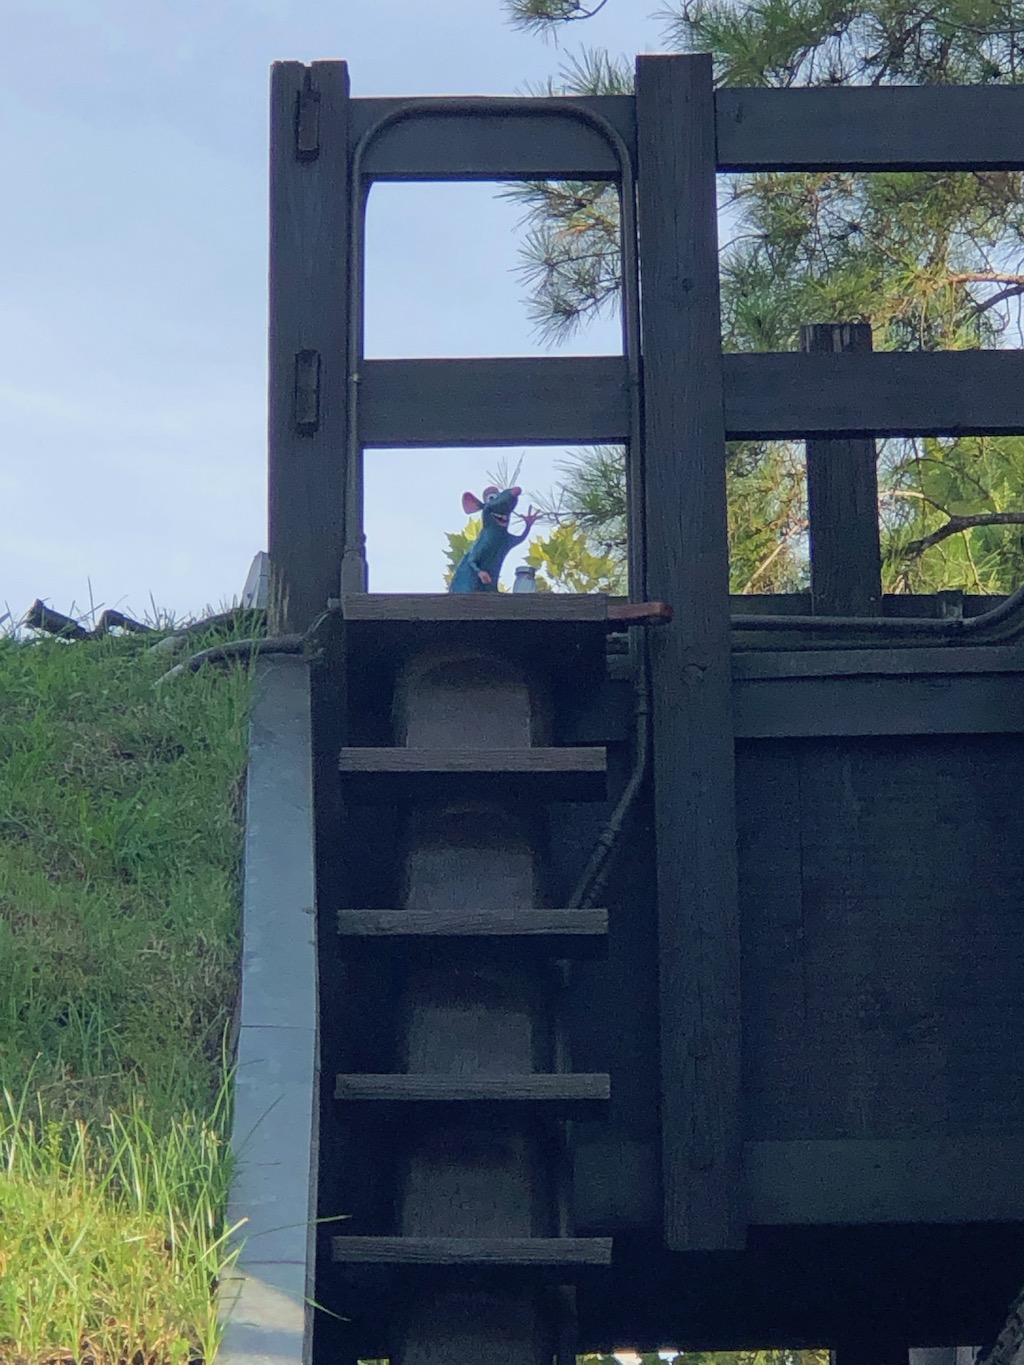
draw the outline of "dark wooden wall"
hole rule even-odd
[[[610,885],[608,961],[581,966],[572,989],[573,1054],[612,1073],[608,1120],[577,1125],[573,1142],[579,1231],[616,1234],[614,1282],[582,1279],[580,1317],[585,1345],[632,1338],[709,1345],[819,1345],[870,1320],[944,1341],[981,1338],[1023,1271],[1024,1219],[1024,1013],[1018,981],[1022,944],[1024,661],[1019,645],[885,649],[776,650],[758,636],[730,654],[724,516],[724,439],[781,436],[809,440],[819,546],[827,528],[831,569],[814,584],[814,609],[870,613],[877,599],[877,546],[870,534],[870,443],[874,435],[1024,431],[1024,351],[899,355],[829,344],[793,354],[720,355],[714,282],[714,173],[740,169],[1024,169],[1024,89],[712,91],[707,58],[643,58],[635,96],[577,101],[579,117],[513,117],[515,101],[427,102],[371,133],[408,101],[350,100],[343,64],[279,65],[272,104],[270,535],[276,626],[302,631],[338,592],[346,490],[359,487],[355,462],[365,447],[626,441],[638,388],[623,357],[363,361],[345,316],[353,245],[351,162],[365,152],[363,189],[373,180],[619,178],[626,163],[638,169],[645,379],[642,439],[633,442],[645,489],[648,580],[632,589],[671,600],[677,619],[655,642],[655,784]],[[393,903],[394,826],[340,808],[320,821],[322,879],[370,906]],[[323,1212],[344,1208],[382,1228],[389,1220],[389,1166],[327,1126]],[[339,959],[323,961],[324,1019],[362,1070],[392,1065],[378,1022],[354,1006]],[[609,744],[614,793],[623,789],[632,753],[630,687],[623,681],[604,709],[564,717],[559,742]],[[552,824],[553,901],[573,884],[607,810],[566,810]],[[841,523],[851,508],[861,527],[857,592],[843,581]],[[348,743],[370,743],[382,719],[368,700],[352,702]],[[371,954],[359,987],[386,1002],[395,984]],[[338,744],[337,697],[316,696],[318,733]],[[344,851],[329,847],[329,830],[348,821]],[[884,601],[880,614],[899,615],[907,604]],[[603,119],[627,158],[597,130]],[[857,479],[838,477],[854,454]]]

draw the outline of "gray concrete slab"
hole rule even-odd
[[[315,941],[311,750],[308,667],[302,659],[277,655],[258,664],[255,701],[250,728],[250,757],[246,796],[245,901],[243,944],[242,1024],[315,1028],[317,971]]]
[[[217,1355],[217,1365],[284,1365],[305,1360],[309,1309],[305,1299],[305,1263],[266,1263],[253,1261],[236,1267],[234,1273],[224,1278],[220,1291],[220,1304],[224,1325],[221,1347]]]
[[[309,678],[304,660],[279,655],[258,661],[250,734],[244,866],[242,990],[237,1047],[232,1146],[237,1166],[229,1200],[229,1225],[245,1220],[237,1236],[243,1246],[234,1272],[220,1286],[220,1308],[227,1325],[219,1365],[309,1365],[311,1339],[312,1254],[315,1207],[318,1073],[317,968]]]

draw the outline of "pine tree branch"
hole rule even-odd
[[[925,537],[907,543],[899,553],[908,558],[917,558],[928,549],[953,535],[976,527],[1004,525],[1024,525],[1024,512],[991,512],[987,513],[950,517],[947,523]]]
[[[807,530],[809,524],[807,520],[803,519],[786,530],[782,535],[774,550],[759,564],[745,584],[739,590],[739,595],[749,593],[755,582],[762,576],[775,560],[787,547],[789,541],[795,536]]]
[[[1010,298],[1021,295],[1024,291],[1024,282],[1018,284],[1010,285],[989,298],[979,303],[975,308],[975,316],[978,316]]]
[[[961,272],[949,274],[946,278],[948,283],[999,283],[1011,285],[1017,287],[1024,287],[1024,274],[1007,273],[996,271],[977,271],[973,272]]]
[[[590,19],[604,8],[609,0],[597,0],[589,7],[580,0],[506,0],[505,5],[513,25],[526,31],[543,32],[552,30],[555,25]]]

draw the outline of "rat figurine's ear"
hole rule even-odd
[[[463,510],[467,515],[471,515],[482,510],[483,504],[473,493],[466,491],[462,496],[462,504]]]
[[[500,491],[496,486],[488,486],[483,491],[482,496],[485,502],[492,497],[496,496]]]

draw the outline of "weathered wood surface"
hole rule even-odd
[[[605,775],[606,757],[602,747],[579,747],[505,749],[468,748],[452,749],[383,747],[347,748],[342,750],[339,761],[342,774],[395,775],[404,778],[420,775],[495,775],[553,777],[558,778],[564,775]]]
[[[613,442],[623,439],[629,422],[626,366],[619,356],[476,359],[373,360],[364,362],[361,375],[360,434],[365,446],[397,448],[513,444],[548,445]]]
[[[874,439],[861,437],[838,440],[811,439],[806,442],[806,467],[812,604],[816,615],[876,615],[881,595],[881,558],[878,518],[877,456]],[[806,354],[860,353],[872,351],[872,335],[869,323],[814,324],[801,328],[801,350]]]
[[[582,621],[605,622],[608,615],[608,598],[603,594],[567,594],[545,593],[521,594],[472,593],[458,594],[368,594],[345,595],[342,599],[342,610],[345,620],[376,623],[415,622],[443,623],[460,622],[551,622],[560,625]]]
[[[638,174],[645,424],[644,474],[648,548],[647,597],[665,600],[675,607],[675,621],[652,635],[650,644],[654,703],[654,763],[658,885],[664,1216],[664,1236],[669,1248],[690,1250],[741,1247],[744,1241],[741,1164],[739,942],[737,905],[725,471],[715,193],[711,58],[703,55],[637,59]]]
[[[912,1223],[933,1224],[1016,1221],[1024,1219],[1024,1149],[1018,1135],[999,1137],[936,1137],[905,1139],[846,1139],[751,1142],[745,1147],[745,1173],[751,1222],[775,1225]]]
[[[599,180],[617,178],[618,166],[614,151],[600,131],[568,113],[536,113],[534,97],[514,101],[498,98],[473,100],[478,112],[466,112],[469,100],[457,96],[458,112],[450,112],[453,102],[435,97],[426,99],[370,98],[353,101],[351,135],[352,146],[383,119],[414,103],[419,111],[414,118],[392,123],[369,144],[364,161],[366,175],[382,181],[506,180],[556,178]],[[630,149],[636,140],[633,101],[630,97],[592,96],[565,100],[609,122]],[[521,104],[522,112],[518,118],[508,112]]]
[[[1006,85],[982,87],[887,87],[718,90],[715,97],[718,166],[722,170],[892,170],[931,169],[954,170],[1024,168],[1024,89]]]
[[[591,1073],[464,1076],[403,1073],[399,1074],[341,1074],[336,1077],[335,1099],[351,1103],[395,1103],[399,1104],[503,1107],[534,1104],[554,1109],[586,1107],[607,1102],[610,1095],[610,1077],[606,1074]]]
[[[1004,600],[1004,596],[963,593],[957,589],[931,594],[883,594],[880,605],[880,615],[893,618],[925,617],[936,618],[952,616],[974,617],[989,611]],[[811,602],[809,593],[761,594],[733,595],[730,601],[731,611],[734,616],[748,615],[781,614],[810,615]]]
[[[564,1268],[610,1266],[612,1257],[612,1238],[502,1238],[390,1237],[337,1236],[332,1243],[334,1259],[341,1262],[431,1267],[438,1266],[507,1266]]]
[[[830,1365],[909,1365],[922,1365],[922,1362],[911,1362],[908,1344],[905,1334],[897,1332],[881,1333],[877,1324],[865,1322],[857,1333],[844,1332],[843,1338],[835,1343],[830,1353]]]
[[[740,739],[792,737],[1002,734],[1024,733],[1024,660],[1011,672],[905,674],[814,676],[737,680],[734,685],[735,734]]]
[[[744,969],[744,1046],[747,1139],[754,1141],[993,1139],[1019,1133],[1024,1126],[1024,1014],[1019,981],[1024,938],[1019,886],[1024,882],[1023,801],[1019,776],[1024,758],[1024,736],[978,736],[867,739],[753,742],[738,748]]]
[[[718,170],[1024,169],[1024,102],[1019,87],[946,87],[915,88],[722,89],[714,94]],[[437,115],[417,123],[402,122],[387,130],[366,157],[366,171],[379,180],[506,180],[540,178],[603,179],[616,177],[615,157],[599,135],[571,119],[549,116],[483,119],[460,115],[444,117],[444,136],[439,136]],[[633,99],[628,96],[604,96],[573,100],[610,121],[630,148],[635,140]],[[351,144],[382,117],[414,101],[376,98],[353,101]],[[440,108],[441,100],[416,101],[417,105]]]
[[[837,437],[948,434],[1012,434],[1024,431],[1024,351],[993,351],[899,352],[824,354],[780,353],[730,354],[723,357],[726,427],[730,440],[748,437]]]
[[[1024,645],[1000,646],[842,649],[806,651],[753,651],[734,654],[733,675],[735,680],[764,679],[844,678],[865,675],[875,676],[941,678],[965,675],[992,674],[1012,674],[1024,672]]]
[[[340,62],[274,64],[271,93],[269,320],[269,498],[270,612],[273,632],[305,630],[338,591],[342,558],[347,365],[348,218],[347,167],[349,92],[347,68]]]
[[[449,908],[420,910],[405,908],[380,910],[366,909],[342,910],[338,912],[338,929],[341,936],[369,939],[480,939],[492,941],[506,939],[519,945],[534,940],[541,949],[555,954],[594,950],[595,945],[587,940],[605,942],[608,928],[608,910],[601,908],[584,909],[546,908],[529,909],[463,910]]]
[[[1013,351],[954,351],[921,353],[806,354],[798,352],[727,354],[721,358],[726,438],[757,437],[851,439],[874,435],[1011,434],[1024,430],[1024,353]],[[361,435],[367,446],[399,448],[518,444],[537,445],[624,441],[628,434],[628,394],[625,361],[618,356],[529,358],[383,360],[364,362],[361,394]]]

